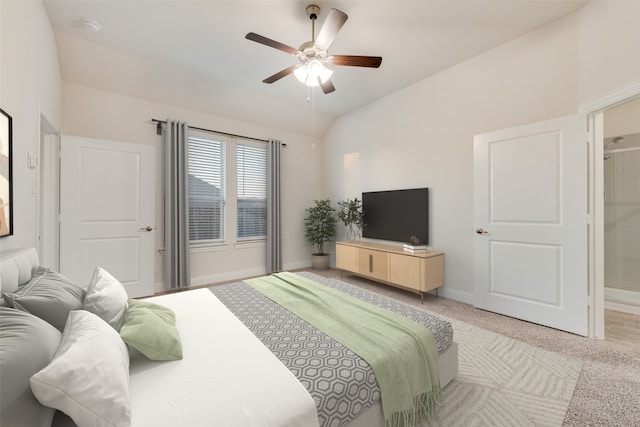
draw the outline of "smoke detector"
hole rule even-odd
[[[86,30],[94,32],[98,32],[101,30],[101,26],[97,21],[87,18],[83,18],[81,21],[84,28]]]

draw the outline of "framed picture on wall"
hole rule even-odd
[[[12,174],[12,118],[4,111],[0,108],[0,237],[9,236],[13,234],[13,207]]]

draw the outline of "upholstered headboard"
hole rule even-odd
[[[0,294],[14,292],[22,285],[29,281],[34,273],[37,269],[39,264],[39,259],[35,248],[29,246],[29,248],[13,250],[0,253]]]

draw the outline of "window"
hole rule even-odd
[[[189,238],[191,242],[216,241],[224,240],[225,236],[225,141],[189,135],[188,141],[189,211]]]
[[[236,155],[237,171],[236,175],[237,185],[237,240],[248,239],[266,239],[267,206],[266,195],[267,180],[266,163],[266,145],[251,145],[247,143],[236,143]]]
[[[191,243],[202,244],[223,242],[228,235],[236,235],[237,241],[266,239],[266,218],[267,214],[266,197],[267,175],[266,169],[267,153],[265,145],[246,141],[236,142],[207,134],[190,133],[188,140],[189,212],[189,238]],[[236,206],[236,230],[233,230],[233,221],[226,222],[227,191],[226,173],[230,172],[228,179],[232,184],[234,170],[226,171],[226,163],[233,160],[234,150],[236,162],[235,178],[236,184],[236,193],[228,195],[230,206]],[[227,153],[227,144],[231,151]]]

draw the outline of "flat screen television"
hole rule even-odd
[[[366,238],[402,242],[409,242],[412,235],[416,236],[421,244],[428,245],[428,188],[367,192],[362,192],[362,200],[364,220],[364,226],[361,235]]]

